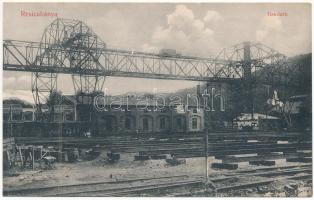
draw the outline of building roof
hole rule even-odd
[[[97,100],[98,105],[105,105],[103,104],[109,105],[126,106],[124,105],[135,106],[157,106],[155,105],[161,106],[163,105],[168,106],[172,106],[181,105],[181,104],[190,106],[195,107],[199,104],[198,103],[195,97],[189,97],[189,98],[178,95],[170,96],[163,96],[163,98],[160,97],[162,96],[156,96],[148,94],[146,95],[131,95],[107,96],[99,98]],[[77,103],[77,97],[74,95],[65,95],[62,102],[68,105]],[[79,99],[81,105],[82,104],[92,104],[95,102],[91,102],[91,99],[87,97],[83,97]]]
[[[308,99],[308,95],[294,95],[296,96],[292,96],[288,98],[288,101],[292,102],[299,101],[304,101],[307,97]]]
[[[274,119],[279,119],[278,117],[267,115],[258,113],[254,113],[253,118],[254,120],[263,119],[271,119],[276,120]],[[250,117],[252,116],[251,113],[242,113],[238,118],[237,116],[237,120],[240,121],[245,121],[253,119]]]

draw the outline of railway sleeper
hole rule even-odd
[[[149,160],[149,156],[147,155],[135,155],[134,158],[135,161],[142,161]]]
[[[298,157],[296,158],[287,158],[286,161],[289,162],[298,162],[307,163],[311,163],[312,161],[312,157]]]
[[[167,157],[167,155],[151,155],[151,157],[150,155],[151,159],[156,160],[160,160],[168,158]]]
[[[212,163],[211,167],[214,169],[221,169],[236,170],[238,168],[238,164],[232,163]]]
[[[276,164],[274,160],[259,160],[257,161],[249,161],[249,164],[252,165],[259,165],[268,166],[272,166]]]
[[[223,163],[227,163],[242,162],[248,162],[252,161],[255,162],[271,160],[285,159],[289,158],[293,159],[296,158],[300,158],[300,154],[298,153],[287,153],[283,154],[270,154],[266,155],[248,156],[243,156],[241,155],[240,157],[234,156],[226,156],[221,159]]]

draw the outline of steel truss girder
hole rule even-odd
[[[46,28],[40,43],[9,40],[5,40],[3,44],[4,49],[3,54],[3,69],[7,70],[32,72],[34,77],[32,88],[35,95],[37,104],[42,103],[47,96],[52,90],[56,90],[56,79],[58,73],[72,74],[73,84],[76,92],[90,92],[101,90],[105,76],[117,76],[162,79],[203,81],[230,81],[244,79],[244,43],[238,44],[230,48],[223,49],[215,58],[210,59],[186,56],[164,56],[156,54],[119,50],[115,50],[106,48],[106,44],[84,23],[77,20],[57,19]],[[251,71],[255,81],[264,81],[258,79],[258,72],[260,68],[271,68],[271,73],[268,74],[268,78],[265,82],[275,79],[276,76],[282,76],[278,80],[284,84],[288,82],[281,79],[285,77],[282,68],[288,64],[285,56],[273,49],[262,44],[250,42],[250,63]]]
[[[70,63],[66,60],[62,62],[51,63],[51,65],[39,65],[33,64],[36,53],[41,48],[39,43],[7,40],[4,43],[4,70],[17,71],[39,72],[46,73],[59,73],[81,75],[113,76],[145,78],[200,81],[209,81],[213,80],[218,81],[230,81],[243,78],[243,48],[237,46],[230,49],[225,49],[219,53],[216,59],[191,58],[173,57],[163,57],[157,54],[152,54],[106,49],[102,49],[97,52],[99,57],[96,65],[92,68],[71,67]],[[284,76],[285,70],[281,70],[291,64],[286,60],[285,56],[271,49],[265,48],[260,44],[251,43],[251,68],[253,74],[261,68],[270,68],[272,72],[269,76],[281,76],[281,80],[288,76]],[[73,54],[78,51],[85,51],[86,48],[78,49],[65,48],[61,49],[54,47],[50,51],[58,51],[60,55],[67,55],[71,50]],[[285,82],[277,81],[278,83],[285,84]],[[257,76],[256,80],[262,81]],[[90,51],[95,51],[91,47]],[[270,80],[263,81],[266,83]]]
[[[34,60],[32,60],[36,51],[44,51],[46,49],[37,43],[20,41],[6,40],[4,43],[4,52],[7,56],[4,59],[4,69],[13,71],[46,72],[73,74],[99,75],[112,76],[129,76],[143,78],[170,79],[204,81],[214,79],[231,79],[242,78],[239,72],[232,74],[235,71],[230,70],[230,72],[221,75],[217,72],[222,68],[227,68],[232,69],[229,67],[237,64],[235,63],[214,59],[208,59],[192,57],[166,57],[155,54],[149,54],[137,52],[133,52],[107,49],[89,49],[89,54],[97,54],[95,65],[89,68],[73,67],[68,60],[63,58],[70,55],[81,54],[85,52],[87,48],[80,48],[72,49],[68,47],[61,49],[55,46],[50,48],[50,52],[54,52],[53,55],[60,55],[59,59],[55,59],[55,62],[51,62],[49,66],[47,63],[41,65],[39,64],[34,64]],[[14,48],[18,48],[22,55],[25,55],[26,48],[32,56],[26,58],[21,56],[15,57],[9,52]]]

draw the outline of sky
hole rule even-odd
[[[21,11],[32,12],[56,12],[59,18],[64,18],[82,20],[106,43],[109,48],[150,52],[157,52],[163,48],[175,49],[184,55],[207,57],[214,57],[221,50],[244,41],[260,42],[275,49],[288,56],[292,56],[311,52],[311,5],[305,3],[295,4],[276,4],[272,3],[264,4],[226,3],[221,4],[209,3],[190,3],[184,4],[166,3],[43,3],[4,3],[3,24],[3,39],[10,39],[40,42],[44,29],[56,18],[52,17],[21,17]],[[185,81],[151,80],[145,79],[114,77],[106,77],[105,86],[110,94],[122,94],[128,92],[151,92],[156,88],[161,92],[172,92],[184,88],[193,87],[199,82]],[[3,72],[3,98],[16,97],[33,102],[31,90],[31,73]],[[71,77],[67,75],[58,75],[58,88],[64,95],[73,93]],[[288,16],[268,16],[268,12],[280,13],[286,13]]]

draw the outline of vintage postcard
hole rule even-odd
[[[312,197],[312,3],[213,3],[209,2],[195,3],[182,2],[162,3],[65,2],[61,3],[12,3],[4,2],[3,6],[2,77],[3,196],[8,197],[265,197]]]

